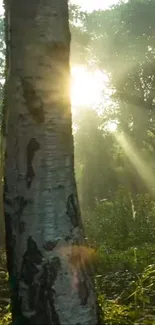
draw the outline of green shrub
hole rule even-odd
[[[96,205],[93,211],[89,210],[83,212],[83,216],[86,232],[87,237],[90,244],[96,247],[104,246],[105,248],[115,250],[124,251],[133,247],[143,246],[145,243],[155,245],[155,202],[149,194],[137,195],[133,200],[130,194],[121,188],[115,195],[113,201],[96,202]]]

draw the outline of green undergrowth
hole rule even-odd
[[[9,303],[10,303],[9,295],[8,282],[8,276],[6,268],[6,260],[5,251],[1,249],[0,250],[0,325],[7,325],[9,324],[11,320],[10,309]]]
[[[99,261],[97,273],[95,277],[95,282],[98,295],[99,304],[103,312],[105,323],[107,325],[126,325],[130,324],[139,325],[155,325],[155,247],[146,245],[143,247],[130,249],[123,252],[118,252],[104,253],[103,247],[99,251]]]

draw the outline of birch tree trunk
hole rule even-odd
[[[6,240],[9,276],[11,289],[13,324],[91,325],[99,325],[96,300],[91,280],[86,267],[85,258],[83,251],[84,238],[79,209],[74,172],[73,140],[71,126],[71,112],[69,96],[69,71],[70,35],[68,21],[68,0],[11,0],[6,2],[6,25],[7,59],[5,98],[4,103],[4,121],[3,130],[6,141],[6,151],[4,177],[4,207],[6,230]]]

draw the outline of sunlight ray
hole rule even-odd
[[[136,169],[138,173],[145,183],[149,191],[151,191],[152,194],[155,195],[155,179],[154,174],[150,167],[146,163],[143,159],[138,151],[138,149],[134,146],[129,138],[123,134],[121,134],[118,132],[114,133],[114,137],[115,136],[117,141],[124,151],[124,152],[131,162],[132,164]]]

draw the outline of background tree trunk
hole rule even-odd
[[[6,147],[4,197],[4,208],[6,228],[6,237],[8,264],[12,297],[12,309],[13,321],[17,324],[90,325],[99,325],[95,296],[91,280],[86,269],[85,256],[83,252],[84,238],[78,203],[74,172],[73,140],[71,128],[71,113],[69,95],[69,71],[70,37],[68,22],[68,9],[67,0],[13,0],[6,3],[7,70],[4,109],[4,135],[6,139]]]

